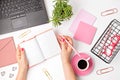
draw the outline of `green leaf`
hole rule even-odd
[[[68,0],[54,0],[55,3],[53,12],[52,13],[52,20],[49,21],[53,21],[52,22],[55,27],[61,25],[62,23],[62,21],[69,20],[73,14],[72,10],[72,6],[70,5],[68,5]]]

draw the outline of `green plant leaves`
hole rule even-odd
[[[72,6],[70,5],[68,5],[68,0],[55,0],[54,3],[55,1],[54,9],[52,15],[52,20],[51,20],[54,26],[58,26],[61,25],[62,21],[67,20],[69,20],[73,14],[72,10]]]

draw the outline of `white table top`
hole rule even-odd
[[[64,21],[62,25],[56,28],[53,27],[57,33],[59,33],[73,37],[73,34],[69,31],[69,27],[70,27],[73,21],[81,9],[85,9],[86,10],[92,14],[97,18],[94,24],[94,25],[97,29],[97,31],[91,45],[89,45],[79,41],[77,41],[73,39],[74,43],[74,47],[80,52],[84,52],[88,54],[93,58],[94,64],[94,68],[92,72],[88,75],[84,76],[77,76],[78,80],[114,80],[119,80],[120,69],[119,71],[120,65],[119,61],[120,57],[120,54],[117,54],[117,55],[110,64],[108,64],[103,61],[96,56],[92,53],[90,51],[93,46],[103,32],[110,22],[114,19],[120,20],[120,0],[70,0],[69,4],[70,3],[72,5],[73,9],[73,15],[71,19],[67,21]],[[28,73],[28,79],[26,80],[36,80],[34,79],[41,80],[48,80],[48,79],[43,72],[42,69],[45,68],[48,70],[53,79],[54,80],[65,80],[64,78],[64,74],[62,68],[61,59],[59,54],[58,56],[57,56],[38,65],[30,69]],[[3,37],[14,36],[15,41],[16,45],[23,39],[18,39],[19,34],[27,30],[32,30],[32,32],[30,36],[40,32],[42,26],[46,26],[44,29],[48,26],[51,26],[51,23],[49,23],[44,25],[33,27],[35,28],[31,28],[10,33],[4,35],[0,35],[1,40]],[[7,74],[4,78],[0,76],[0,80],[15,80],[15,77],[17,73],[17,71],[13,72],[12,71],[10,72],[12,66],[17,66],[17,64],[13,64],[13,65],[8,66],[0,69],[0,72],[5,71],[7,71],[6,75]],[[53,7],[53,0],[45,0],[45,2],[49,18],[51,19]],[[116,8],[118,9],[118,13],[112,15],[106,16],[105,17],[101,16],[101,12],[112,8]],[[104,68],[109,67],[111,66],[115,69],[113,71],[105,74],[99,75],[96,74],[96,70]],[[14,77],[12,79],[8,78],[8,77],[10,73],[13,74],[14,74]],[[41,78],[44,77],[44,79]],[[35,32],[37,33],[34,33]]]

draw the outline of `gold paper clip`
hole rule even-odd
[[[50,74],[47,69],[43,68],[42,70],[49,80],[53,80],[52,76]]]
[[[101,16],[107,16],[118,12],[118,9],[117,8],[113,8],[113,9],[106,10],[102,12],[101,11]]]
[[[18,36],[18,38],[22,38],[29,34],[31,31],[32,30],[28,30],[24,32]]]
[[[96,71],[97,75],[101,75],[112,71],[115,69],[112,67],[108,67],[106,68],[100,69]]]

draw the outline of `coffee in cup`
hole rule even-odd
[[[89,68],[89,64],[88,60],[84,59],[80,59],[78,62],[78,68],[83,71],[87,70]]]

